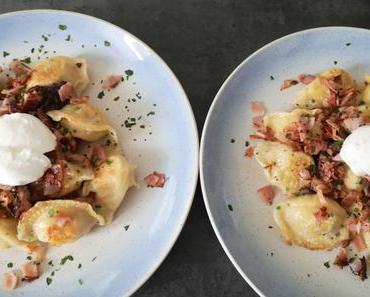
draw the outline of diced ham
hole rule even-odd
[[[247,158],[252,158],[254,155],[254,147],[252,146],[248,146],[245,150],[244,156],[249,157]]]
[[[96,146],[92,147],[88,154],[88,156],[92,165],[95,167],[99,167],[102,164],[107,160],[107,157],[104,149],[100,146]]]
[[[356,219],[352,217],[350,217],[346,220],[346,224],[349,232],[352,237],[356,237],[360,233],[361,229],[361,223]]]
[[[288,80],[284,80],[280,87],[280,91],[284,90],[298,84],[298,81],[297,80],[289,79]]]
[[[263,116],[256,116],[252,118],[253,127],[257,129],[263,127]]]
[[[363,234],[358,234],[353,238],[352,243],[354,247],[357,252],[361,252],[367,249],[367,246],[365,241],[362,235]]]
[[[348,118],[344,120],[343,121],[343,125],[345,129],[351,132],[359,127],[363,123],[361,118]]]
[[[306,169],[303,169],[299,171],[299,175],[301,179],[302,178],[304,180],[310,180],[312,177],[310,171]]]
[[[343,199],[342,198],[341,205],[347,208],[351,206],[353,203],[358,202],[360,201],[361,197],[362,196],[360,192],[354,191],[349,191]]]
[[[154,171],[154,172],[148,175],[144,178],[144,182],[146,183],[147,187],[158,187],[162,188],[164,186],[165,182],[165,175],[161,173]]]
[[[39,242],[31,242],[33,243],[28,243],[25,247],[26,252],[31,255],[33,260],[37,262],[42,262],[45,258],[46,254],[47,246],[42,244]]]
[[[322,206],[321,208],[317,210],[314,214],[315,218],[319,224],[320,223],[321,223],[328,218],[327,208],[326,206]]]
[[[251,100],[250,105],[252,112],[256,113],[260,113],[264,114],[266,112],[266,108],[263,102],[259,101],[252,101]]]
[[[338,254],[336,256],[334,263],[335,266],[336,264],[339,268],[344,269],[342,268],[349,265],[347,251],[345,248],[340,248]]]
[[[298,80],[301,84],[302,83],[306,85],[312,82],[316,77],[314,75],[306,74],[301,74],[298,76]]]
[[[263,187],[262,187],[257,190],[257,193],[263,202],[268,205],[272,205],[273,200],[275,196],[274,186],[268,185]]]
[[[54,164],[46,173],[43,177],[42,179],[43,187],[43,191],[45,196],[54,196],[58,193],[59,193],[63,185],[64,173],[64,163],[65,162],[61,161],[57,164]]]
[[[62,102],[72,100],[70,99],[76,96],[74,88],[72,84],[68,82],[62,85],[61,85],[58,91],[58,92],[60,99]]]
[[[109,76],[105,78],[102,84],[102,88],[105,89],[112,89],[116,87],[123,79],[124,78],[120,75],[109,75]]]
[[[21,266],[22,280],[29,281],[31,281],[38,278],[39,276],[38,265],[30,262],[26,263]]]
[[[3,274],[3,288],[8,291],[10,291],[16,288],[19,280],[18,279],[17,275],[13,272],[7,272]]]

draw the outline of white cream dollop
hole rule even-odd
[[[340,152],[340,156],[344,162],[348,165],[355,175],[360,176],[370,175],[370,126],[361,126],[353,131],[349,136],[345,139]]]
[[[43,154],[53,150],[56,146],[56,137],[38,118],[32,115],[24,113],[14,113],[12,114],[4,115],[0,117],[0,184],[13,186],[24,185],[30,183],[39,179],[50,166],[50,160]]]

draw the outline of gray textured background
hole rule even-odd
[[[247,0],[127,0],[61,0],[57,1],[49,0],[0,0],[0,13],[18,10],[42,8],[64,9],[89,14],[111,22],[129,31],[151,46],[169,65],[182,83],[190,99],[200,132],[210,104],[219,87],[234,68],[246,57],[265,44],[281,36],[304,29],[321,26],[342,25],[370,28],[370,0],[328,0],[324,1],[306,0],[283,0],[279,1]],[[200,190],[198,186],[192,209],[186,225],[172,251],[163,264],[151,278],[134,296],[139,297],[179,297],[187,296],[212,297],[257,296],[238,274],[224,253],[213,232],[205,211]]]

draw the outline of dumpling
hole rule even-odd
[[[79,104],[70,104],[66,106],[59,110],[55,110],[47,112],[48,116],[52,118],[55,121],[60,122],[63,127],[67,128],[74,137],[87,141],[96,141],[106,136],[110,136],[117,144],[117,137],[115,132],[109,124],[103,114],[95,107],[91,104],[85,103]]]
[[[295,152],[288,146],[280,143],[264,141],[258,143],[255,149],[255,157],[264,169],[267,178],[271,184],[277,186],[287,193],[294,194],[298,193],[303,188],[307,186],[307,181],[301,179],[299,174],[302,169],[308,169],[315,164],[312,157],[302,152]]]
[[[17,220],[13,218],[0,218],[0,250],[15,246],[22,245],[24,244],[17,238]]]
[[[313,118],[322,111],[319,109],[310,110],[304,109],[296,109],[290,112],[280,112],[270,113],[263,117],[263,122],[264,126],[270,128],[274,134],[275,137],[280,140],[283,141],[287,140],[286,133],[285,129],[289,127],[292,124],[299,121],[302,117]]]
[[[73,163],[69,162],[65,162],[65,173],[63,181],[63,186],[61,190],[56,196],[56,197],[60,197],[72,192],[78,189],[84,181],[91,180],[94,178],[94,173],[92,169],[88,167],[83,167]]]
[[[103,225],[104,223],[104,218],[95,212],[90,204],[84,202],[80,202],[72,200],[49,200],[37,202],[32,208],[25,212],[24,212],[18,224],[18,239],[23,240],[28,242],[37,240],[55,245],[60,245],[77,240],[77,239],[90,231],[96,224]]]
[[[341,76],[341,87],[346,90],[356,86],[356,85],[350,74],[342,69],[337,68],[333,68],[326,71],[322,73],[318,76],[310,83],[303,88],[297,95],[295,102],[295,106],[302,108],[312,109],[317,108],[322,108],[324,99],[328,97],[330,93],[329,89],[326,84],[323,83],[322,78],[327,79],[331,79],[338,76]]]
[[[309,249],[330,250],[338,246],[344,240],[349,239],[349,233],[345,225],[345,220],[347,216],[346,212],[338,203],[333,200],[325,198],[325,204],[327,217],[319,222],[314,215],[323,205],[318,195],[306,195],[286,200],[275,207],[274,212],[274,218],[281,231],[282,236],[287,243],[305,247]]]
[[[76,59],[64,56],[56,56],[45,60],[41,62],[34,67],[30,78],[27,83],[27,89],[36,86],[45,86],[53,84],[59,82],[63,81],[68,82],[72,84],[77,95],[80,95],[87,86],[89,82],[89,78],[87,72],[87,64],[85,60],[80,58]]]
[[[98,213],[104,216],[106,223],[110,223],[112,220],[115,212],[120,205],[128,189],[132,186],[136,185],[134,173],[135,167],[124,157],[120,154],[113,154],[97,169],[96,176],[92,181],[87,182],[84,184],[83,195],[86,195],[90,192],[96,192],[96,197],[95,208]]]
[[[362,190],[364,187],[364,185],[361,177],[355,175],[349,167],[346,167],[345,175],[343,181],[346,188],[350,190],[362,191]]]

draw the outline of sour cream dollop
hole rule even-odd
[[[340,152],[340,156],[344,162],[348,165],[355,175],[360,176],[370,175],[370,126],[361,126],[353,131],[345,140],[343,144]]]
[[[0,116],[0,184],[14,186],[24,185],[33,182],[40,178],[51,165],[50,161],[44,154],[55,149],[56,145],[56,137],[38,118],[32,115],[24,113],[14,113]]]

